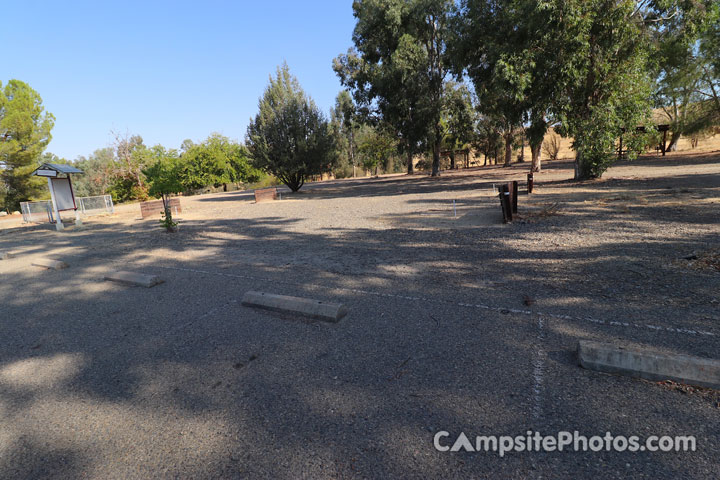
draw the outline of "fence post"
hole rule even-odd
[[[513,213],[517,213],[518,197],[518,181],[512,181],[512,211]]]
[[[531,194],[533,190],[534,182],[534,176],[532,172],[527,174],[527,190],[528,194]]]

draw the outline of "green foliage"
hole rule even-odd
[[[702,67],[701,80],[701,89],[703,100],[699,106],[698,124],[693,128],[697,132],[717,131],[720,126],[720,3],[715,2],[711,6],[700,34],[699,55]]]
[[[177,153],[175,150],[166,151],[162,146],[158,145],[151,149],[152,160],[148,166],[142,170],[149,185],[149,194],[157,198],[182,192],[184,190],[184,186],[181,180],[181,170],[183,166]]]
[[[320,174],[331,170],[336,160],[334,140],[327,121],[322,113],[301,88],[296,78],[291,75],[286,64],[277,69],[276,78],[270,78],[270,83],[259,102],[259,112],[249,125],[247,131],[247,143],[256,167],[276,176],[293,191],[299,190],[308,176]]]
[[[87,157],[80,157],[75,160],[74,165],[83,171],[84,175],[78,175],[73,177],[73,186],[77,197],[104,195],[107,193],[113,179],[114,159],[114,153],[112,148],[108,147],[107,148],[97,149]]]
[[[144,144],[141,136],[137,135],[131,136],[127,134],[123,136],[115,134],[115,141],[114,145],[115,155],[112,168],[112,180],[107,192],[112,195],[116,202],[123,202],[133,200],[146,200],[149,196],[142,171],[150,160],[151,155],[148,149]]]
[[[713,90],[717,85],[719,78],[713,74],[714,62],[719,52],[712,53],[713,29],[717,30],[717,13],[720,8],[717,3],[713,10],[702,16],[695,15],[689,19],[678,16],[670,20],[669,25],[651,30],[658,49],[653,57],[655,67],[654,73],[657,80],[653,97],[656,106],[661,109],[672,133],[669,148],[672,150],[681,135],[702,136],[712,130],[720,115],[714,115],[712,107]]]
[[[511,163],[512,148],[518,128],[522,125],[525,116],[534,100],[536,109],[541,109],[540,96],[536,94],[543,86],[542,78],[552,74],[552,70],[542,75],[536,75],[537,58],[541,56],[539,45],[544,39],[544,30],[532,31],[542,10],[526,1],[510,1],[504,2],[468,0],[462,3],[462,14],[454,19],[454,27],[458,33],[450,47],[456,73],[466,72],[474,84],[481,110],[502,133],[506,145],[505,164]]]
[[[614,150],[615,142],[624,127],[628,130],[625,139],[630,151],[630,159],[637,151],[636,145],[645,141],[635,133],[635,126],[649,123],[650,103],[650,82],[647,74],[649,45],[643,23],[634,19],[635,3],[630,1],[614,2],[606,0],[592,0],[577,3],[575,14],[565,18],[566,32],[574,34],[574,52],[567,52],[569,56],[566,67],[572,72],[573,78],[565,87],[563,102],[555,106],[561,123],[560,133],[574,137],[573,147],[576,152],[576,179],[599,178],[616,158]]]
[[[349,92],[343,89],[337,96],[334,108],[331,109],[330,129],[334,138],[337,151],[337,159],[333,172],[336,178],[343,178],[355,176],[357,145],[356,135],[362,124],[361,118]]]
[[[455,150],[467,148],[475,139],[475,126],[478,116],[474,106],[472,96],[466,85],[453,82],[447,82],[445,86],[446,92],[443,113],[442,123],[444,131],[443,144],[443,149],[450,150],[451,160],[451,168],[454,167],[454,154]]]
[[[401,140],[401,147],[412,159],[412,154],[422,151],[424,145],[429,145],[433,152],[433,176],[438,173],[440,147],[444,133],[441,121],[443,107],[444,83],[448,74],[447,51],[446,44],[450,34],[449,19],[455,2],[448,0],[366,0],[353,2],[354,14],[357,20],[353,36],[355,49],[335,59],[334,68],[344,85],[352,90],[356,101],[366,110],[373,111],[394,129]],[[409,162],[408,172],[413,171]]]
[[[272,175],[269,175],[261,172],[261,178],[257,181],[252,183],[247,187],[250,189],[258,189],[281,185],[283,183],[279,179]]]
[[[143,172],[149,185],[149,195],[156,197],[161,197],[164,205],[161,222],[168,232],[174,232],[178,224],[173,220],[171,210],[168,203],[170,195],[178,193],[182,191],[184,187],[181,181],[181,172],[182,164],[176,150],[166,151],[163,146],[157,145],[150,150],[151,160],[149,166],[143,169]]]
[[[243,146],[219,134],[212,134],[204,142],[197,144],[183,142],[182,167],[178,174],[186,190],[197,189],[212,185],[217,186],[228,183],[239,182],[249,183],[258,181],[260,177],[260,172],[252,166],[248,150]]]
[[[476,134],[472,146],[481,153],[485,156],[486,164],[488,159],[494,159],[496,164],[502,147],[503,141],[502,135],[499,127],[495,119],[484,116],[479,119],[476,125]]]
[[[115,177],[107,190],[107,194],[111,195],[114,202],[119,203],[127,202],[135,200],[143,201],[147,199],[147,191],[139,186],[136,179],[124,177]]]
[[[19,210],[20,202],[29,200],[42,189],[43,179],[30,176],[37,167],[42,153],[52,138],[50,133],[54,125],[55,118],[52,114],[45,112],[40,95],[27,84],[18,80],[10,80],[4,88],[0,85],[0,169],[0,181],[3,185],[2,208],[10,211]]]
[[[166,204],[163,212],[161,212],[161,218],[160,222],[163,226],[168,232],[173,232],[177,231],[178,223],[173,220],[171,209]]]
[[[378,167],[382,165],[386,171],[391,169],[391,161],[393,156],[397,151],[397,144],[395,138],[385,130],[381,128],[366,127],[360,132],[359,139],[358,151],[363,167],[367,170],[375,173],[376,176],[378,172]]]

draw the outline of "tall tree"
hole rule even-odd
[[[387,125],[382,125],[376,128],[368,126],[361,130],[359,137],[358,154],[365,169],[376,175],[378,174],[378,167],[381,165],[388,166],[392,157],[397,151],[397,143],[394,137],[390,133]]]
[[[275,78],[270,77],[270,82],[259,102],[259,112],[248,126],[246,138],[255,166],[276,176],[293,191],[300,190],[308,176],[330,171],[335,161],[335,149],[332,135],[325,117],[312,100],[305,94],[296,78],[290,74],[288,66],[285,64],[277,70]]]
[[[702,70],[700,92],[703,98],[701,109],[705,113],[700,119],[699,130],[720,126],[720,4],[716,2],[710,6],[707,17],[707,21],[700,36],[699,55]]]
[[[403,143],[410,160],[408,170],[412,170],[411,159],[421,137],[433,151],[433,175],[438,175],[441,143],[443,138],[442,114],[444,95],[444,82],[448,76],[447,41],[450,34],[449,19],[454,7],[453,0],[356,0],[353,4],[354,16],[358,19],[352,36],[356,51],[336,59],[335,68],[344,84],[357,92],[356,99],[365,101],[368,105],[374,102],[383,119],[394,127],[397,132],[403,136]]]
[[[712,68],[712,55],[707,55],[704,46],[720,6],[715,6],[714,11],[706,12],[703,6],[699,4],[697,10],[702,10],[707,15],[699,15],[695,12],[682,15],[678,13],[669,16],[665,22],[651,24],[652,38],[657,48],[653,56],[655,69],[653,73],[657,79],[653,99],[656,107],[661,110],[666,123],[670,124],[671,137],[668,149],[674,151],[681,136],[696,134],[711,127],[713,122],[708,117],[707,100],[712,97],[712,88],[707,82],[707,74]]]
[[[505,165],[511,161],[512,147],[516,135],[523,124],[531,149],[532,171],[540,171],[540,153],[543,139],[548,127],[548,115],[553,102],[558,96],[566,79],[565,70],[560,64],[563,59],[559,54],[564,46],[565,41],[559,30],[557,8],[559,3],[554,1],[540,2],[525,0],[461,0],[460,5],[460,14],[453,17],[453,30],[457,32],[450,44],[450,49],[455,73],[460,74],[466,72],[473,81],[479,100],[479,107],[483,114],[501,127],[505,145]]]
[[[629,145],[638,138],[634,136],[635,126],[648,123],[650,108],[650,85],[648,71],[648,39],[634,1],[594,0],[584,1],[570,2],[572,8],[564,10],[564,35],[573,34],[575,51],[569,55],[567,65],[574,79],[565,87],[563,101],[556,106],[561,124],[560,133],[573,137],[573,148],[576,152],[575,167],[575,179],[599,178],[615,159],[614,144],[623,128],[629,130],[625,138]]]
[[[131,200],[145,200],[148,195],[148,189],[145,184],[143,170],[148,164],[151,158],[149,150],[140,135],[121,134],[116,132],[111,132],[114,138],[112,146],[115,154],[113,177],[113,182],[108,191],[113,197],[115,201],[121,202]]]
[[[442,124],[444,128],[443,147],[449,150],[450,156],[450,168],[454,169],[456,165],[455,152],[458,149],[465,149],[475,139],[475,125],[478,119],[471,93],[465,84],[458,84],[454,82],[446,82],[445,105]]]
[[[464,0],[461,4],[461,14],[453,18],[454,29],[458,34],[452,40],[450,46],[451,57],[457,75],[466,71],[473,82],[478,99],[480,110],[487,116],[492,118],[501,129],[505,145],[505,165],[509,165],[512,158],[512,148],[525,113],[529,108],[529,87],[531,83],[534,50],[528,48],[529,38],[523,24],[529,20],[522,17],[521,1]]]
[[[28,200],[41,189],[42,183],[39,179],[31,177],[31,173],[37,166],[38,160],[52,138],[51,131],[54,125],[55,117],[44,109],[40,95],[26,83],[18,80],[10,80],[4,88],[0,85],[0,180],[4,185],[4,201],[3,208],[9,211],[18,210],[20,202]]]
[[[338,138],[336,142],[338,148],[342,150],[343,156],[352,167],[352,176],[356,177],[356,159],[357,143],[356,138],[357,132],[362,123],[359,118],[357,109],[350,94],[347,90],[343,90],[336,96],[335,106],[331,111],[331,124],[336,132]]]

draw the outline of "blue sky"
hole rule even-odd
[[[258,100],[277,66],[285,60],[305,90],[327,114],[341,86],[332,69],[332,59],[350,47],[354,20],[350,1],[176,1],[114,2],[97,0],[90,2],[24,0],[16,2],[2,2],[0,81],[4,83],[13,78],[25,81],[41,95],[46,109],[57,116],[49,151],[70,160],[111,144],[111,130],[123,133],[140,134],[148,146],[160,143],[169,148],[178,148],[185,137],[199,142],[215,131],[242,142],[249,118],[256,114]]]

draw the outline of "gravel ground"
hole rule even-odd
[[[245,191],[184,198],[179,233],[164,234],[156,219],[140,221],[138,205],[120,206],[114,216],[86,218],[84,226],[58,233],[45,225],[0,224],[0,251],[14,251],[18,256],[0,262],[0,476],[8,478],[382,478],[717,478],[720,466],[719,392],[684,388],[582,370],[573,352],[579,339],[591,339],[720,359],[720,271],[707,259],[719,246],[720,154],[651,157],[612,168],[601,182],[573,183],[569,162],[555,162],[536,178],[536,193],[519,197],[519,220],[503,226],[492,184],[523,178],[527,167],[485,168],[445,173],[441,178],[396,176],[310,184],[298,194],[283,193],[282,201],[257,204]],[[583,435],[696,435],[698,451],[670,453],[589,452],[457,453],[435,451],[432,438],[439,431],[469,435],[523,435],[529,430],[549,434],[577,430]],[[249,289],[346,303],[351,312],[336,325],[241,307],[239,298]],[[125,287],[99,280],[111,268],[157,274],[166,282],[151,289]],[[48,272],[29,266],[36,257],[62,258],[70,268]]]

